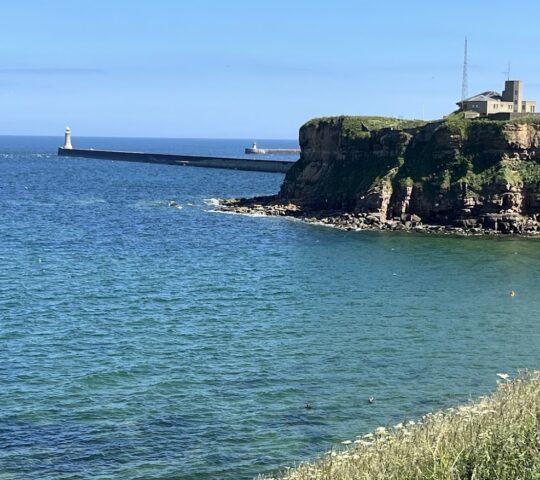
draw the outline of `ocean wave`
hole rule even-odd
[[[264,218],[269,218],[270,216],[264,214],[256,213],[246,213],[231,211],[215,209],[208,210],[209,213],[217,213],[229,215],[235,215],[260,218],[266,217]]]
[[[141,209],[159,208],[166,207],[174,208],[179,210],[183,210],[183,206],[174,200],[140,200],[136,202],[129,205],[130,208]]]
[[[203,200],[206,205],[216,207],[220,205],[220,199],[216,198],[208,198]]]

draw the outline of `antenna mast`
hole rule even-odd
[[[467,37],[465,37],[464,58],[463,68],[462,87],[462,109],[464,100],[468,97],[468,56],[467,41]]]

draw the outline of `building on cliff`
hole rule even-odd
[[[457,103],[461,110],[472,116],[479,116],[488,117],[496,119],[509,119],[516,116],[527,115],[534,115],[536,108],[536,101],[523,100],[523,82],[520,80],[507,80],[505,83],[505,88],[502,94],[492,91],[487,91],[466,99]]]

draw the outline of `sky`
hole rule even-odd
[[[297,138],[299,127],[312,117],[336,115],[376,115],[436,119],[454,110],[461,96],[465,35],[469,46],[469,95],[488,90],[502,91],[509,61],[513,78],[524,80],[525,99],[540,99],[540,63],[538,59],[540,4],[537,0],[467,0],[441,1],[407,0],[226,0],[0,0],[0,135],[61,135],[66,125],[71,126],[74,136],[126,136],[131,137],[288,139]]]

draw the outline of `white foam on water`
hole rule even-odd
[[[203,200],[206,205],[216,207],[220,205],[220,199],[214,198],[209,198]]]
[[[210,209],[211,210],[207,210],[208,213],[214,213],[230,215],[235,215],[251,217],[262,218],[268,218],[271,216],[259,213],[247,213],[237,212],[235,211]]]
[[[216,209],[210,209],[206,211],[209,213],[214,213],[230,215],[234,215],[251,217],[256,218],[268,218],[268,219],[272,218],[277,219],[277,218],[285,220],[301,222],[303,220],[296,218],[292,217],[272,215],[268,215],[263,213],[256,213],[240,212],[228,210]]]

